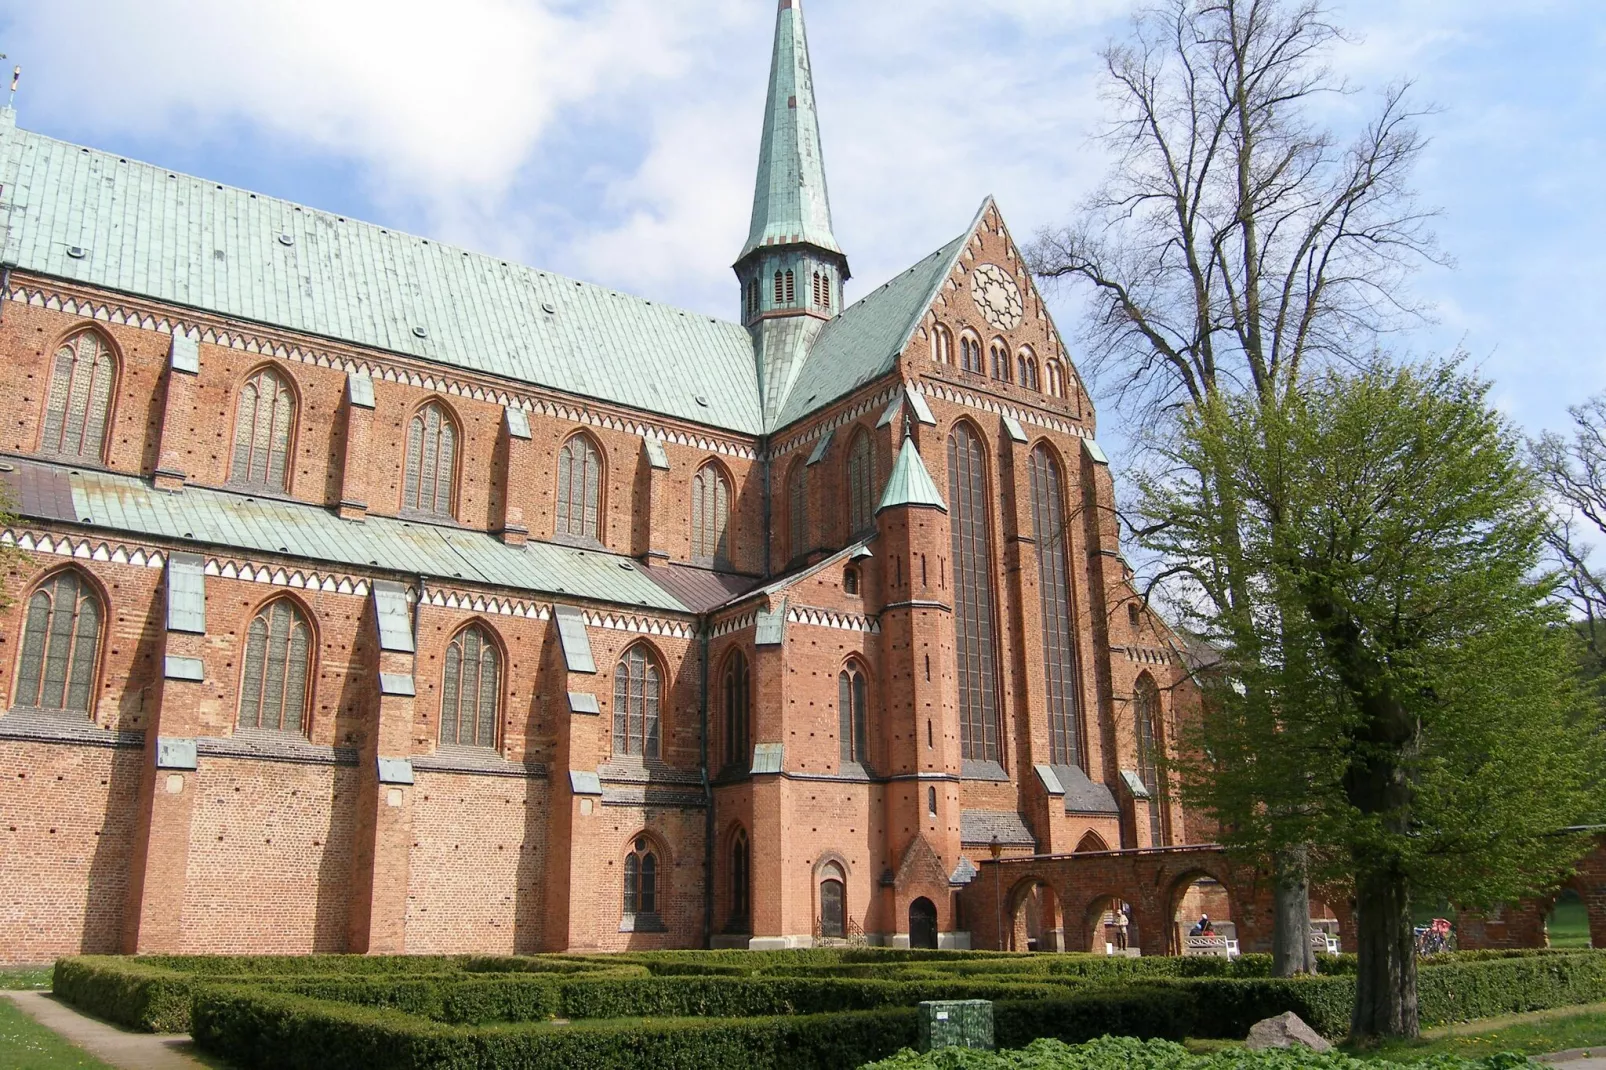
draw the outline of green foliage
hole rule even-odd
[[[191,998],[191,978],[184,973],[154,965],[145,960],[102,956],[84,956],[59,960],[54,969],[52,990],[58,998],[92,1015],[134,1030],[149,1032],[184,1032],[188,1030]]]
[[[1106,1036],[1081,1045],[1070,1045],[1054,1039],[1037,1040],[1021,1049],[984,1053],[952,1049],[922,1055],[908,1049],[861,1070],[1375,1070],[1374,1065],[1337,1050],[1322,1055],[1305,1048],[1252,1052],[1241,1050],[1195,1055],[1182,1046],[1162,1040],[1142,1040],[1126,1037]],[[1441,1055],[1416,1064],[1424,1070],[1516,1070],[1527,1065],[1523,1057],[1507,1053],[1474,1060]]]
[[[559,1065],[574,1070],[608,1070],[646,1066],[746,1070],[784,1068],[835,1070],[884,1056],[914,1041],[914,1009],[812,1016],[579,1023],[571,1025],[531,1024],[468,1027],[444,1025],[388,1010],[356,1007],[237,986],[212,986],[196,994],[193,1033],[199,1045],[241,1067],[293,1070],[353,1070],[378,1066],[402,1068],[447,1067],[533,1068]]]

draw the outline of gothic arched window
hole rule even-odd
[[[724,766],[735,768],[746,763],[750,755],[750,681],[747,661],[740,649],[731,653],[726,662],[722,682],[724,725]]]
[[[409,424],[404,475],[403,509],[439,517],[452,517],[458,433],[455,423],[442,405],[430,401],[414,414]]]
[[[788,307],[795,305],[796,297],[795,298],[794,271],[788,268],[785,272],[785,303]]]
[[[694,477],[692,491],[692,516],[691,555],[694,561],[701,563],[723,562],[728,560],[728,530],[731,487],[721,467],[712,460],[699,468]]]
[[[287,489],[291,438],[296,416],[295,396],[286,380],[272,368],[264,367],[251,376],[242,386],[238,395],[230,483],[281,492]]]
[[[818,924],[820,935],[827,938],[842,938],[846,936],[847,906],[845,896],[845,878],[840,866],[833,862],[822,868],[819,886],[819,900],[820,914]]]
[[[101,462],[104,454],[105,436],[116,379],[116,361],[106,340],[97,330],[83,330],[63,341],[53,358],[40,442],[40,452],[65,459]]]
[[[602,457],[591,438],[583,433],[577,433],[569,438],[560,449],[558,461],[558,497],[556,505],[556,535],[561,538],[577,538],[600,542],[601,489],[603,482]]]
[[[1077,699],[1079,686],[1072,626],[1068,545],[1063,497],[1064,487],[1060,466],[1044,445],[1036,447],[1029,458],[1032,519],[1038,559],[1039,592],[1051,762],[1057,764],[1082,765]]]
[[[862,667],[851,661],[839,674],[839,725],[840,757],[842,762],[865,763],[867,754],[867,679]]]
[[[1047,392],[1054,397],[1061,398],[1065,396],[1064,389],[1063,374],[1061,366],[1056,360],[1050,360],[1046,362],[1045,368],[1047,383]]]
[[[876,503],[874,492],[875,469],[873,440],[869,432],[861,428],[852,440],[846,458],[846,479],[848,499],[848,515],[850,536],[855,536],[870,529],[874,524],[874,510]]]
[[[788,555],[794,559],[806,553],[809,547],[808,468],[801,460],[793,465],[788,481],[788,526],[789,538]]]
[[[952,346],[952,336],[946,327],[939,324],[933,330],[933,355],[936,362],[944,364],[951,364],[953,359]]]
[[[784,302],[784,277],[782,271],[776,270],[774,277],[774,305],[778,307],[782,306]]]
[[[55,573],[38,585],[28,599],[13,704],[18,707],[91,714],[97,661],[104,612],[98,595],[82,575],[71,569]]]
[[[624,864],[623,912],[626,916],[655,915],[658,911],[658,859],[650,841],[644,836],[638,836],[633,842]]]
[[[731,840],[730,861],[730,909],[727,930],[731,932],[745,932],[751,929],[751,881],[750,846],[746,830],[738,828]]]
[[[1037,360],[1032,350],[1028,347],[1021,350],[1017,356],[1017,381],[1021,386],[1034,391],[1039,390],[1039,381]]]
[[[1009,351],[1006,344],[1000,339],[996,339],[990,344],[991,367],[992,378],[1007,382],[1011,381],[1011,361]]]
[[[824,299],[822,293],[820,272],[816,271],[813,274],[813,307],[817,309],[823,309],[824,305]]]
[[[250,622],[244,656],[238,722],[240,727],[304,733],[311,674],[312,636],[310,625],[299,607],[288,598],[279,598],[262,607]]]
[[[948,465],[950,520],[956,601],[954,614],[963,760],[1000,760],[996,698],[996,660],[986,465],[981,438],[968,423],[958,423],[948,439]]]
[[[963,335],[961,339],[961,366],[962,370],[984,375],[986,371],[982,355],[982,344],[979,338],[972,335]]]
[[[1149,819],[1152,846],[1165,846],[1163,813],[1164,805],[1164,787],[1160,771],[1158,730],[1157,726],[1160,716],[1160,694],[1157,686],[1149,674],[1145,673],[1138,678],[1133,699],[1139,777],[1150,796]]]
[[[442,692],[439,739],[442,744],[495,748],[500,694],[500,656],[497,646],[479,625],[469,625],[454,636],[447,648],[442,677]]]
[[[624,654],[616,666],[614,677],[614,707],[613,750],[615,754],[658,759],[661,751],[660,716],[661,676],[657,663],[639,643]]]

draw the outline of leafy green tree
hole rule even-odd
[[[1487,387],[1448,365],[1414,369],[1378,364],[1363,371],[1314,375],[1280,405],[1225,392],[1190,410],[1171,452],[1179,471],[1194,475],[1146,483],[1147,508],[1169,520],[1149,543],[1182,570],[1193,590],[1197,626],[1227,651],[1232,670],[1209,697],[1210,714],[1197,722],[1176,766],[1183,795],[1219,816],[1229,845],[1262,859],[1291,844],[1307,844],[1311,877],[1353,888],[1357,916],[1358,985],[1351,1032],[1358,1038],[1418,1034],[1412,901],[1492,904],[1554,887],[1588,845],[1557,831],[1598,818],[1604,803],[1589,785],[1602,764],[1593,708],[1579,679],[1576,636],[1554,596],[1557,578],[1540,572],[1548,534],[1540,481],[1524,461],[1520,440],[1487,403]],[[1221,600],[1221,561],[1230,561],[1244,583],[1244,598]]]
[[[1324,60],[1343,35],[1321,0],[1157,0],[1139,11],[1125,40],[1109,45],[1103,56],[1113,118],[1105,139],[1113,159],[1108,175],[1067,225],[1040,233],[1030,256],[1039,276],[1076,285],[1088,299],[1080,364],[1138,427],[1170,428],[1180,406],[1204,404],[1221,392],[1241,390],[1261,404],[1276,405],[1300,386],[1303,372],[1369,350],[1377,333],[1411,326],[1420,315],[1404,285],[1413,268],[1438,256],[1425,214],[1413,199],[1409,176],[1424,144],[1404,83],[1388,88],[1374,107],[1346,110],[1359,118],[1348,131],[1317,120],[1325,100],[1351,91]],[[1292,841],[1270,864],[1277,871],[1274,958],[1279,975],[1313,970],[1307,886],[1301,848]],[[1234,554],[1218,559],[1219,595],[1229,606],[1245,598]]]

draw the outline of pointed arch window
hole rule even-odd
[[[1164,783],[1161,775],[1159,757],[1160,752],[1157,726],[1160,716],[1160,694],[1157,686],[1146,672],[1139,677],[1134,693],[1133,703],[1139,777],[1150,796],[1149,819],[1152,846],[1167,846],[1164,827]]]
[[[960,337],[961,354],[961,370],[978,374],[984,374],[985,370],[982,358],[982,347],[979,338],[967,334]]]
[[[990,344],[991,368],[991,375],[995,379],[1007,382],[1011,381],[1011,358],[1006,344],[1000,339],[996,339]]]
[[[809,532],[808,483],[808,468],[800,461],[794,464],[788,480],[788,508],[789,556],[794,559],[800,557],[807,552]]]
[[[1048,360],[1045,365],[1048,393],[1054,397],[1061,398],[1065,396],[1064,389],[1063,374],[1061,366],[1056,360]]]
[[[839,939],[846,936],[847,907],[845,895],[845,879],[842,869],[833,861],[822,868],[819,886],[819,901],[820,913],[818,926],[821,937]]]
[[[867,756],[867,678],[861,666],[851,661],[839,674],[839,733],[841,762],[865,764]]]
[[[732,770],[745,769],[751,752],[750,741],[750,680],[747,660],[741,650],[734,650],[726,661],[722,682],[722,691],[724,722],[724,765]]]
[[[83,330],[64,340],[54,355],[41,434],[40,452],[65,459],[99,463],[104,457],[105,436],[115,384],[116,362],[108,342],[97,330]]]
[[[728,531],[731,489],[729,481],[717,463],[709,461],[699,468],[694,477],[692,491],[692,559],[700,563],[724,562],[728,560]]]
[[[561,446],[558,461],[558,498],[556,508],[556,535],[560,538],[571,538],[600,541],[601,491],[603,480],[602,458],[592,439],[583,433],[576,433]]]
[[[651,841],[644,836],[637,836],[624,860],[623,875],[623,922],[621,929],[625,931],[664,931],[659,915],[659,874],[658,855]]]
[[[870,529],[874,524],[874,487],[875,469],[874,442],[869,432],[861,428],[852,441],[846,459],[849,531],[852,537]]]
[[[1060,466],[1044,445],[1034,448],[1029,461],[1033,529],[1038,553],[1039,591],[1051,763],[1082,766],[1078,703],[1079,685],[1072,625],[1068,545],[1064,504],[1064,486]]]
[[[469,625],[454,636],[447,648],[442,678],[442,696],[439,739],[441,744],[487,748],[495,748],[500,694],[501,669],[499,649],[484,629],[477,625]]]
[[[829,312],[832,310],[832,304],[833,300],[832,295],[833,284],[831,275],[827,272],[822,274],[822,292],[823,300],[822,307],[824,311]]]
[[[98,594],[81,574],[67,569],[48,578],[37,587],[28,599],[13,704],[18,707],[78,713],[88,716],[91,712],[104,613]]]
[[[416,412],[409,423],[403,497],[404,509],[432,516],[450,518],[453,514],[453,499],[458,437],[457,426],[439,402],[429,402]]]
[[[939,324],[934,328],[933,339],[934,358],[938,363],[951,364],[953,360],[952,345],[952,337],[948,329],[944,326]]]
[[[984,450],[979,436],[967,423],[956,424],[948,439],[948,465],[951,541],[955,583],[955,621],[962,752],[963,760],[1000,761],[996,693],[996,659],[987,486]]]
[[[656,661],[649,656],[642,645],[636,645],[624,654],[616,666],[614,676],[614,703],[613,750],[615,754],[657,759],[661,756],[660,716],[661,675]]]
[[[745,932],[751,930],[751,880],[750,847],[746,829],[738,828],[732,838],[730,854],[730,908],[727,932]]]
[[[816,271],[813,274],[813,307],[817,309],[823,309],[825,306],[821,285],[822,280],[820,272]]]
[[[1034,391],[1039,390],[1039,381],[1037,360],[1032,350],[1028,347],[1022,349],[1017,355],[1017,381],[1021,386]]]
[[[795,305],[795,300],[794,271],[788,268],[785,272],[785,303],[788,307]]]
[[[264,367],[251,376],[241,387],[238,397],[230,483],[278,492],[287,490],[291,439],[296,417],[296,400],[288,382],[273,368]]]
[[[298,606],[286,597],[267,603],[251,620],[248,630],[242,674],[238,723],[241,728],[304,733],[309,688],[312,641],[310,625]]]
[[[777,270],[774,275],[774,305],[778,307],[782,306],[784,302],[784,277],[781,271]]]

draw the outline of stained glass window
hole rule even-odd
[[[1064,488],[1060,467],[1046,447],[1040,445],[1031,453],[1029,465],[1032,500],[1032,515],[1038,558],[1038,573],[1051,763],[1082,765],[1077,699],[1079,687],[1070,606],[1068,542],[1063,500]]]
[[[600,498],[603,479],[602,458],[593,441],[583,433],[570,436],[560,450],[558,461],[558,498],[556,506],[556,535],[561,538],[579,538],[600,541]]]
[[[495,747],[500,688],[500,662],[498,649],[481,627],[473,624],[458,633],[448,645],[443,671],[440,728],[440,743],[489,748]]]
[[[280,492],[287,489],[290,442],[296,415],[296,401],[288,383],[272,368],[263,368],[246,381],[239,392],[230,482]]]
[[[854,662],[839,673],[839,733],[841,762],[865,763],[867,755],[867,681],[864,671]]]
[[[847,453],[846,464],[849,527],[851,535],[858,536],[875,526],[874,510],[876,503],[874,492],[875,469],[874,444],[869,432],[861,428],[854,438]]]
[[[404,475],[403,505],[405,509],[435,516],[452,517],[457,437],[457,427],[440,404],[430,401],[410,419]]]
[[[626,857],[624,871],[624,902],[623,907],[625,915],[653,914],[657,912],[657,857],[646,837],[639,837],[632,843],[632,849]]]
[[[661,750],[660,729],[660,672],[655,662],[639,644],[627,651],[616,666],[614,678],[614,719],[613,748],[615,754],[659,758]]]
[[[290,600],[282,598],[265,605],[249,624],[242,676],[239,716],[239,727],[304,733],[310,679],[311,629],[300,609]]]
[[[731,490],[729,481],[716,463],[711,461],[704,464],[695,474],[692,489],[692,559],[701,563],[723,562],[728,560],[728,528]]]
[[[54,354],[40,444],[40,452],[64,458],[98,462],[103,459],[105,434],[115,382],[116,364],[106,340],[97,331],[84,330],[65,340]]]
[[[29,599],[23,628],[22,649],[13,704],[19,707],[76,712],[90,714],[103,613],[99,598],[84,577],[71,570],[57,573],[39,585]]]
[[[959,423],[950,434],[948,444],[949,495],[952,554],[955,565],[955,627],[961,726],[962,759],[1000,761],[996,697],[996,660],[985,456],[980,438],[968,424]]]

